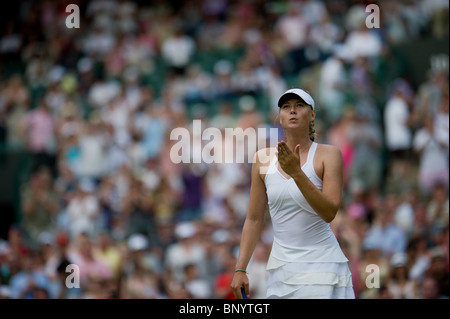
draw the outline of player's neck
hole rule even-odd
[[[309,149],[309,148],[312,143],[312,142],[309,137],[310,136],[302,136],[294,135],[296,136],[289,135],[287,132],[286,137],[286,142],[288,146],[292,151],[295,149],[296,145],[300,144],[300,149],[302,150]]]

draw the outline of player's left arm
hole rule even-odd
[[[322,178],[323,182],[323,186],[322,193],[324,201],[324,206],[322,207],[313,208],[324,212],[327,218],[325,221],[330,222],[334,219],[341,205],[343,190],[343,161],[342,154],[339,148],[331,145],[322,145],[323,152],[320,157],[323,162],[323,174]]]

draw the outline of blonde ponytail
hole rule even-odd
[[[309,137],[311,141],[314,141],[317,136],[316,129],[315,131],[314,124],[314,120],[310,122],[309,123]]]

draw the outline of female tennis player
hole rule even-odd
[[[265,210],[268,204],[274,235],[274,239],[267,267],[268,275],[267,290],[267,298],[355,298],[352,283],[352,277],[348,265],[348,260],[343,253],[336,238],[329,225],[336,215],[341,203],[343,184],[342,154],[337,147],[315,142],[314,120],[316,113],[314,100],[306,91],[297,88],[286,91],[278,100],[280,123],[285,132],[286,141],[280,141],[275,148],[259,150],[255,155],[251,173],[251,185],[249,206],[242,233],[238,259],[231,287],[236,298],[242,299],[241,287],[251,299],[246,269],[260,236],[263,224]],[[269,154],[269,160],[265,160],[264,154]]]

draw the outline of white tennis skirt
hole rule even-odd
[[[267,298],[298,299],[355,299],[352,281],[352,276],[347,262],[282,262],[272,257],[269,260],[267,270],[269,274],[267,285]]]

